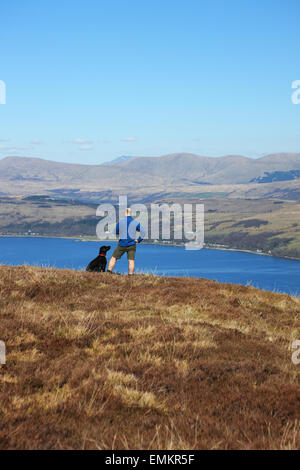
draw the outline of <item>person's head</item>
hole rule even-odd
[[[126,218],[127,216],[131,216],[131,209],[130,208],[126,208],[125,213]]]

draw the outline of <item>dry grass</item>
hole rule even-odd
[[[7,343],[7,364],[0,367],[0,448],[6,449],[295,449],[300,447],[300,408],[299,367],[291,362],[291,342],[300,336],[300,300],[286,295],[274,294],[247,287],[219,284],[213,281],[138,275],[133,278],[28,267],[0,267],[0,339]]]

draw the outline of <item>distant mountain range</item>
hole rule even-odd
[[[80,197],[84,194],[88,198],[97,199],[101,194],[107,197],[109,193],[125,192],[138,195],[147,194],[164,195],[179,194],[198,195],[202,193],[222,194],[231,197],[274,197],[288,199],[300,199],[300,153],[295,154],[285,153],[274,154],[255,159],[237,155],[230,155],[222,157],[207,157],[184,153],[179,153],[158,157],[137,157],[123,156],[105,164],[95,165],[70,164],[50,161],[37,158],[9,157],[0,160],[0,191],[1,195],[12,194],[45,194],[49,193]]]
[[[181,180],[186,179],[191,180],[195,183],[208,183],[217,185],[226,184],[244,184],[251,183],[256,178],[263,178],[266,174],[270,174],[274,172],[287,172],[287,170],[300,170],[300,154],[293,154],[281,153],[262,157],[258,159],[249,158],[237,155],[232,155],[221,157],[204,157],[192,154],[173,154],[160,157],[127,157],[123,160],[114,160],[115,164],[124,169],[136,171],[145,174],[154,176],[165,177],[176,180]],[[287,180],[292,179],[287,173]]]
[[[131,156],[127,156],[123,155],[123,156],[118,157],[110,161],[103,163],[103,165],[107,165],[109,166],[113,165],[117,165],[125,162],[136,157]]]

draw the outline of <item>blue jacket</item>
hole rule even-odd
[[[137,242],[134,240],[138,239],[138,243],[140,243],[145,235],[146,231],[140,223],[134,220],[131,216],[128,216],[118,222],[116,226],[116,234],[120,236],[119,241],[119,246],[125,247],[133,245]],[[141,234],[137,239],[136,234],[137,231]]]

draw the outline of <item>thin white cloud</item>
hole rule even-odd
[[[79,138],[78,138],[72,141],[72,143],[80,145],[88,145],[93,144],[93,141],[88,140]]]
[[[78,150],[83,151],[89,151],[93,150],[93,147],[90,145],[82,145],[78,147]]]
[[[14,153],[18,151],[28,150],[30,148],[28,147],[11,147],[0,145],[0,151],[10,153]]]
[[[136,140],[136,138],[134,137],[127,137],[121,140],[124,142],[135,142]]]
[[[42,142],[38,139],[34,139],[31,141],[31,144],[36,145],[42,144],[40,143]]]

